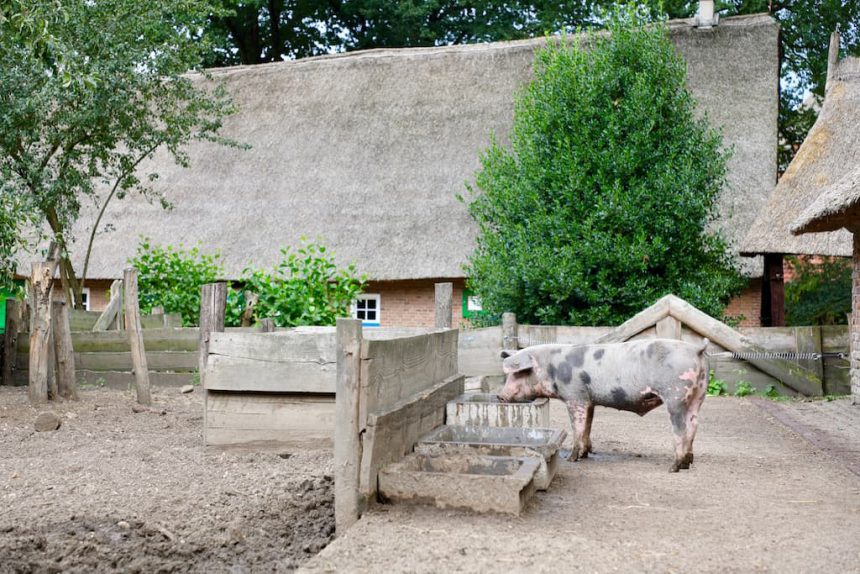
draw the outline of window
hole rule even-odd
[[[352,307],[352,317],[361,320],[363,326],[380,326],[381,320],[381,298],[379,294],[364,294],[358,296]]]
[[[90,311],[90,288],[86,287],[82,289],[82,304],[83,310]]]
[[[466,289],[463,293],[463,304],[462,308],[463,312],[462,316],[465,318],[469,318],[479,316],[484,314],[480,298],[470,290]]]

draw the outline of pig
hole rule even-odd
[[[706,394],[709,369],[705,350],[708,340],[698,345],[671,339],[645,339],[621,343],[575,345],[547,344],[528,347],[519,351],[502,351],[503,365],[506,381],[497,398],[503,402],[522,402],[538,397],[557,398],[566,402],[574,435],[573,460],[585,458],[592,449],[590,435],[594,406],[599,405],[632,412],[642,416],[664,403],[667,407],[674,436],[675,452],[671,472],[689,468],[693,461],[693,443],[698,425],[698,413]]]

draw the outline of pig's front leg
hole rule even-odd
[[[568,400],[567,405],[574,437],[574,443],[572,455],[574,460],[587,457],[591,449],[590,432],[592,413],[593,415],[593,405],[587,402]]]

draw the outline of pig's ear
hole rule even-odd
[[[517,351],[514,350],[504,349],[501,352],[501,357],[502,359],[506,359],[509,357],[514,355]]]
[[[532,355],[524,353],[515,359],[505,361],[505,372],[522,372],[534,368],[535,362]]]

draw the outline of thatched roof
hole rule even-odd
[[[377,280],[463,277],[462,266],[473,249],[476,229],[456,194],[464,192],[494,131],[503,139],[511,126],[515,91],[530,78],[534,51],[546,43],[544,39],[419,49],[376,50],[262,65],[212,70],[213,79],[224,83],[241,110],[226,121],[223,134],[252,146],[247,152],[199,142],[190,147],[191,167],[183,170],[161,155],[152,164],[160,174],[156,185],[176,207],[168,212],[135,196],[111,203],[104,220],[115,229],[96,238],[89,278],[117,278],[143,235],[160,244],[203,245],[206,250],[220,250],[228,275],[236,277],[246,265],[269,267],[279,260],[279,247],[298,244],[300,236],[320,240],[333,250],[340,263],[356,262],[360,271]],[[722,201],[722,224],[738,241],[772,187],[775,173],[778,67],[776,22],[763,15],[725,19],[718,27],[700,31],[684,20],[671,23],[671,36],[688,63],[690,88],[713,124],[722,126],[726,144],[736,149],[730,164],[730,186]],[[75,237],[83,238],[93,217],[85,213]],[[79,240],[73,251],[82,255],[85,246]]]
[[[792,233],[796,235],[807,233],[828,232],[846,228],[852,228],[857,229],[860,225],[860,160],[855,167],[833,185],[824,189],[814,203],[807,208],[795,221],[791,227]]]
[[[807,254],[835,256],[850,256],[852,252],[851,234],[844,230],[804,235],[792,235],[791,227],[796,218],[819,200],[828,188],[837,193],[835,185],[843,179],[846,186],[851,180],[849,173],[860,163],[860,72],[860,58],[845,58],[836,64],[828,81],[823,107],[815,123],[742,244],[742,252],[754,254],[766,253]]]

